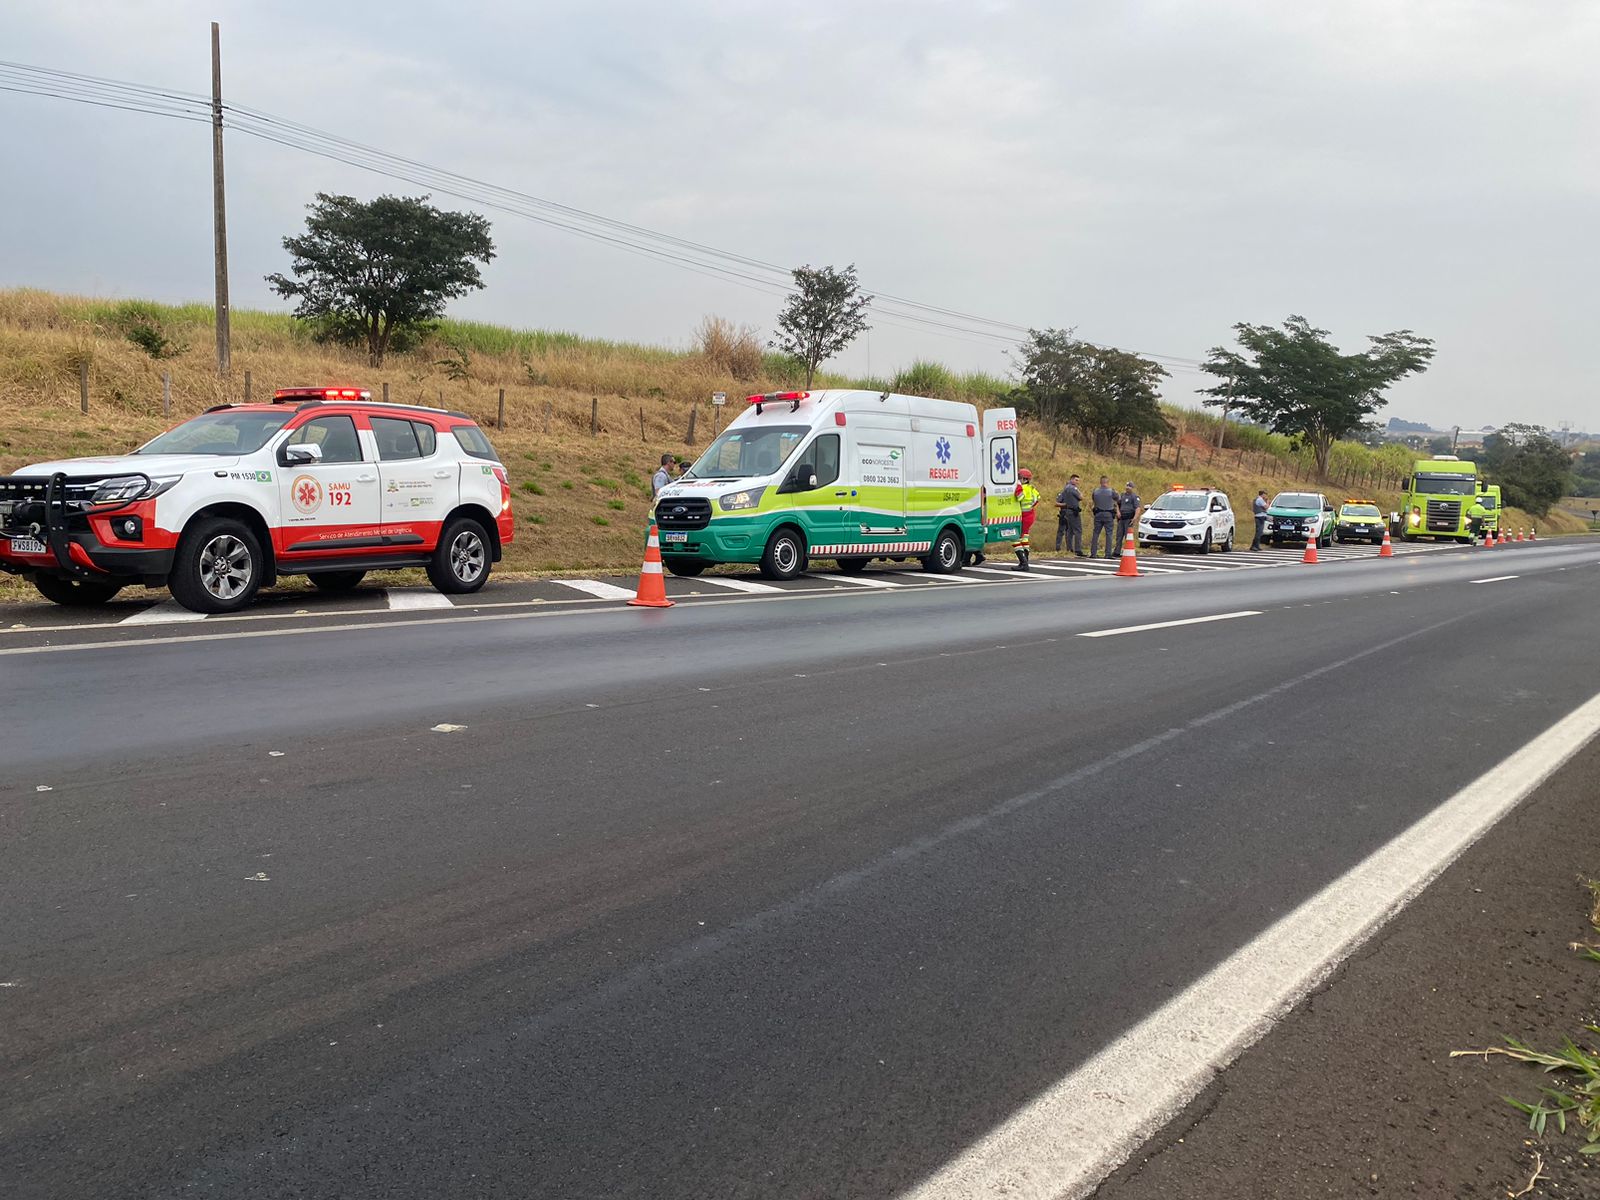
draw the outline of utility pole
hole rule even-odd
[[[230,374],[231,362],[223,149],[223,114],[221,84],[220,35],[218,22],[211,22],[212,110],[212,147],[214,194],[215,317],[216,354],[219,378]]]
[[[1228,390],[1226,394],[1217,441],[1217,448],[1222,450],[1223,446],[1227,419],[1231,406],[1236,380],[1235,375],[1230,375],[1229,379]]]
[[[1451,453],[1453,456],[1456,452],[1459,439],[1460,427],[1458,425],[1454,427],[1451,448]]]

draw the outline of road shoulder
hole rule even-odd
[[[1551,1130],[1538,1139],[1501,1096],[1536,1099],[1542,1078],[1534,1068],[1500,1058],[1449,1058],[1450,1051],[1503,1045],[1506,1035],[1552,1050],[1600,1019],[1600,967],[1571,952],[1569,943],[1592,938],[1581,880],[1599,876],[1600,741],[1586,748],[1452,866],[1370,943],[1210,1086],[1095,1193],[1097,1200],[1129,1200],[1269,1196],[1286,1200],[1334,1195],[1505,1196],[1525,1187],[1542,1159],[1544,1175],[1529,1197],[1600,1196],[1600,1162],[1579,1156],[1580,1137]]]

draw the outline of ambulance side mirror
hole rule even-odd
[[[314,464],[321,461],[322,453],[320,446],[312,443],[302,443],[293,445],[286,445],[282,451],[282,465],[288,466]]]
[[[798,468],[785,482],[780,489],[780,493],[796,492],[814,489],[819,485],[815,474]]]

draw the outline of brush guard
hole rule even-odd
[[[73,522],[80,521],[86,531],[88,514],[102,515],[118,513],[138,502],[138,498],[95,505],[89,499],[100,486],[110,479],[139,479],[145,482],[138,495],[148,492],[154,482],[143,472],[117,471],[91,475],[72,476],[60,471],[47,476],[35,475],[0,476],[0,537],[27,536],[42,540],[61,571],[76,579],[97,580],[106,573],[74,560],[71,554]],[[15,573],[25,569],[0,559],[0,567]]]

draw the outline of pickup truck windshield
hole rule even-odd
[[[136,450],[134,454],[185,454],[240,455],[256,452],[294,415],[291,409],[282,411],[223,411],[203,414],[168,431]]]
[[[735,479],[771,475],[780,468],[808,432],[809,426],[761,426],[730,429],[722,433],[686,473],[685,478],[716,479]]]
[[[1284,493],[1277,496],[1273,501],[1271,507],[1275,508],[1302,510],[1313,510],[1320,511],[1322,507],[1321,498],[1315,494]]]

